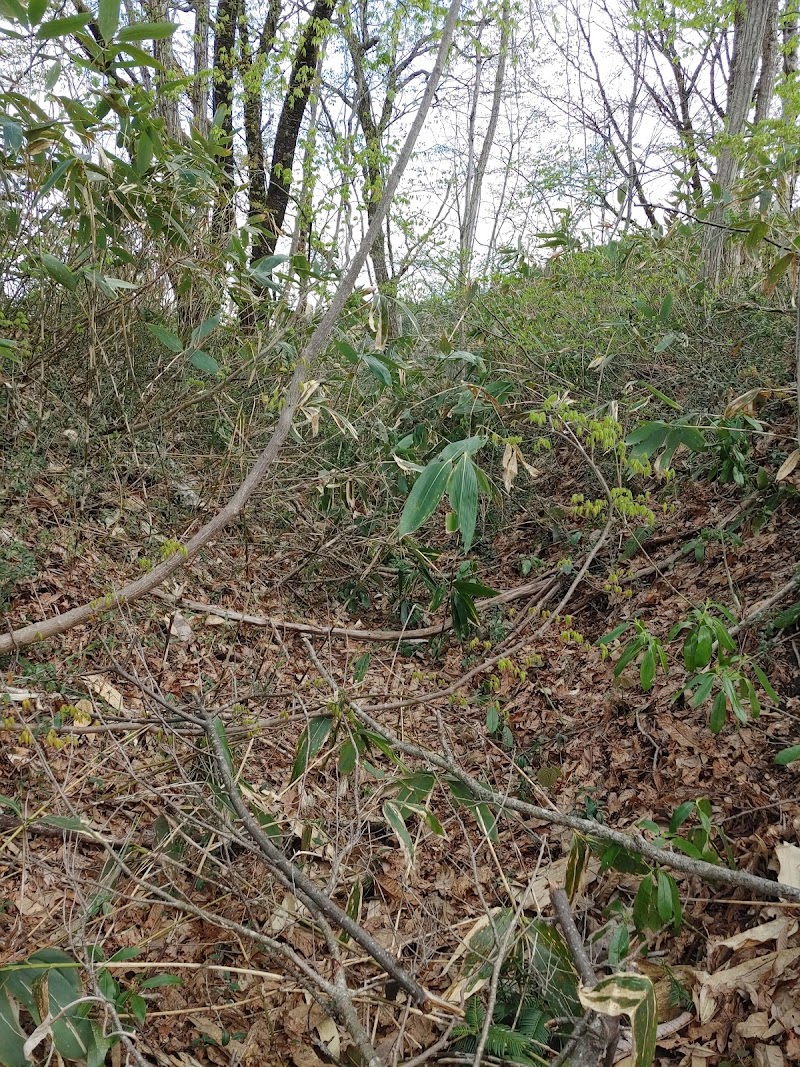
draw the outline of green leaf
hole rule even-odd
[[[76,290],[79,278],[66,264],[56,257],[48,253],[41,253],[41,261],[47,273],[57,282],[72,292]]]
[[[101,35],[104,41],[109,42],[114,35],[119,25],[120,5],[120,0],[99,0],[98,5],[98,26]]]
[[[413,863],[414,855],[414,848],[413,841],[405,825],[405,821],[397,804],[392,801],[387,801],[383,807],[384,816],[398,838],[401,848],[404,853],[409,864]]]
[[[33,27],[39,24],[49,5],[49,0],[29,0],[28,5],[28,21],[30,26]]]
[[[30,1067],[30,1062],[24,1055],[24,1047],[26,1036],[20,1028],[17,1018],[17,1013],[0,978],[0,1063],[6,1067]]]
[[[725,724],[727,713],[727,700],[724,692],[720,691],[716,696],[712,708],[709,724],[712,733],[717,734],[721,731]]]
[[[196,327],[192,332],[190,342],[193,345],[197,345],[208,336],[216,330],[220,323],[221,319],[221,314],[216,314],[207,318]]]
[[[787,765],[800,759],[800,744],[780,751],[774,758],[774,763],[781,766]]]
[[[695,690],[694,695],[691,699],[691,707],[698,707],[710,697],[711,691],[714,687],[715,674],[700,674],[697,679],[692,679],[692,683],[699,679],[699,684],[697,690]]]
[[[619,624],[611,631],[598,640],[597,645],[604,646],[609,644],[615,640],[631,627],[631,622],[627,621]]]
[[[640,683],[643,691],[646,693],[650,691],[654,682],[656,665],[655,664],[655,658],[652,649],[648,649],[642,659],[640,670]]]
[[[671,833],[675,833],[692,813],[695,808],[695,802],[690,800],[682,803],[674,811],[669,824],[669,829]]]
[[[145,175],[151,164],[154,153],[154,148],[152,140],[146,133],[142,133],[136,142],[135,165],[136,172],[140,176]]]
[[[198,349],[190,354],[190,361],[193,366],[202,372],[213,375],[219,375],[220,369],[218,362],[204,350]]]
[[[387,386],[391,386],[392,382],[391,372],[389,368],[383,360],[373,353],[364,353],[360,355],[360,360],[381,383]]]
[[[351,738],[347,738],[341,748],[339,755],[338,764],[339,772],[344,776],[350,774],[354,768],[356,763],[357,753],[356,746]]]
[[[147,322],[146,327],[150,333],[169,349],[175,353],[181,353],[184,349],[184,344],[178,336],[159,324]]]
[[[451,463],[435,460],[428,464],[420,476],[416,480],[406,501],[401,518],[398,533],[400,538],[414,532],[430,517],[443,497],[452,469]]]
[[[270,287],[276,287],[271,277],[272,273],[276,267],[286,262],[290,257],[284,254],[277,254],[263,257],[251,264],[248,271],[251,277],[259,284]]]
[[[690,669],[700,670],[708,666],[712,656],[713,638],[713,634],[710,628],[706,625],[702,625],[698,628],[694,653],[694,661]]]
[[[297,780],[306,770],[310,762],[323,746],[333,726],[333,719],[329,716],[316,716],[310,720],[309,724],[303,731],[299,740],[290,780],[290,784]]]
[[[127,1000],[126,1005],[129,1011],[141,1025],[145,1022],[147,1011],[147,1005],[145,1000],[140,996],[136,994],[132,994]]]
[[[659,916],[665,925],[672,917],[672,902],[671,879],[669,875],[663,871],[659,871],[657,875],[657,895],[656,904]]]
[[[475,436],[456,442],[452,442],[445,447],[436,458],[441,462],[455,461],[463,455],[471,455],[477,452],[486,444],[487,440],[486,436]]]
[[[614,676],[618,677],[629,663],[631,663],[645,646],[647,642],[643,635],[639,635],[627,645],[614,668]]]
[[[765,673],[759,665],[754,663],[753,668],[755,674],[762,688],[767,695],[774,703],[779,704],[780,699]]]
[[[41,25],[36,36],[40,39],[51,39],[66,36],[79,32],[87,27],[92,17],[90,13],[75,14],[61,18],[55,18]]]
[[[656,452],[663,444],[669,431],[666,424],[660,421],[645,422],[626,437],[625,444],[631,451],[632,456],[640,458],[648,458]]]
[[[341,339],[334,341],[335,346],[344,357],[352,364],[357,364],[360,358],[359,353],[350,343],[345,340]],[[400,442],[397,447],[397,451],[403,451],[403,442]],[[411,443],[414,435],[408,435],[407,440]]]
[[[477,519],[478,485],[475,466],[468,454],[463,454],[449,478],[447,489],[452,510],[457,514],[465,553],[471,549]]]
[[[132,42],[146,40],[164,39],[173,35],[177,28],[177,24],[165,21],[150,23],[138,23],[123,27],[118,36],[119,42]]]

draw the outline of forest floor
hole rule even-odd
[[[349,730],[347,718],[291,782],[301,731],[336,700],[307,645],[337,685],[406,741],[450,753],[468,773],[496,788],[625,830],[648,818],[665,827],[678,805],[705,797],[712,805],[715,846],[742,870],[777,878],[779,848],[800,836],[799,765],[775,767],[775,753],[800,741],[800,642],[796,626],[777,635],[761,660],[781,703],[765,702],[761,716],[711,734],[707,707],[691,708],[675,664],[643,694],[634,667],[614,678],[613,667],[624,638],[606,656],[596,642],[618,622],[639,617],[661,639],[694,607],[712,601],[744,618],[789,580],[798,561],[800,506],[796,492],[746,491],[679,475],[668,508],[643,551],[618,564],[625,537],[607,543],[564,609],[570,618],[541,623],[573,581],[563,545],[543,546],[535,520],[522,510],[495,537],[478,575],[498,592],[531,585],[529,594],[484,611],[474,639],[462,644],[449,633],[431,642],[325,634],[326,628],[385,629],[399,625],[389,610],[391,575],[370,563],[332,523],[299,509],[296,522],[276,529],[252,515],[245,535],[234,529],[184,569],[166,594],[3,662],[6,726],[0,751],[0,941],[6,961],[22,960],[41,947],[140,951],[116,967],[120,1013],[147,1009],[136,1043],[147,1062],[317,1065],[338,1060],[340,1040],[306,992],[236,926],[267,933],[326,971],[325,946],[292,897],[271,882],[257,853],[224,833],[225,805],[210,786],[209,756],[192,727],[169,716],[172,706],[210,709],[224,719],[238,778],[264,825],[280,830],[287,852],[433,992],[456,999],[466,941],[490,910],[520,903],[549,916],[547,884],[562,881],[572,834],[548,824],[501,819],[493,840],[442,785],[424,801],[444,833],[412,820],[413,858],[400,847],[383,807],[404,772],[376,750],[368,758],[380,778],[342,756]],[[771,1067],[800,1061],[800,924],[796,906],[759,900],[680,877],[684,925],[645,935],[638,963],[666,992],[660,1021],[683,1020],[658,1043],[657,1062],[676,1064],[754,1063]],[[34,573],[20,576],[11,592],[4,627],[58,613],[131,578],[143,529],[154,524],[145,494],[135,487],[97,502],[96,511],[69,510],[57,468],[6,506],[2,536],[40,544]],[[348,977],[369,1033],[389,1064],[417,1056],[442,1036],[441,1022],[390,997],[361,950],[347,953]],[[593,866],[574,910],[587,942],[605,927],[617,901],[629,909],[641,878]],[[385,593],[346,609],[336,591],[344,584],[381,590]],[[509,661],[481,671],[480,663],[528,636]],[[564,508],[575,488],[567,478],[546,488]],[[751,629],[740,637],[741,652],[756,655],[764,638]],[[199,915],[174,908],[154,887],[191,901]],[[229,609],[233,619],[187,606],[189,602]],[[111,843],[121,864],[74,820]],[[487,710],[498,703],[497,730],[487,731]],[[176,975],[181,984],[142,984],[160,975]],[[600,960],[608,946],[601,934],[589,950]],[[534,555],[532,573],[521,578],[519,562]],[[307,632],[289,629],[280,620],[310,624]],[[235,615],[263,616],[262,626]]]

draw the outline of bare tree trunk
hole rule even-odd
[[[497,128],[502,100],[510,35],[510,0],[503,0],[501,15],[500,39],[491,110],[479,157],[465,189],[464,217],[460,237],[459,282],[466,285],[471,269],[484,179]],[[480,91],[480,57],[476,55],[475,107]],[[471,135],[470,152],[474,151],[474,141]]]
[[[735,137],[742,133],[752,105],[757,70],[773,0],[749,0],[746,5],[737,8],[726,117],[726,135]],[[720,199],[710,215],[704,237],[702,276],[715,287],[719,285],[724,274],[725,233],[724,220],[726,203],[731,199],[739,165],[732,149],[727,144],[720,152],[716,181],[720,191]]]

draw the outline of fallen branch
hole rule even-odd
[[[489,788],[467,773],[451,758],[403,740],[394,732],[378,721],[336,685],[335,681],[320,661],[310,643],[304,640],[316,667],[336,695],[335,700],[347,702],[362,723],[389,743],[396,751],[415,757],[455,778],[468,789],[475,799],[491,805],[501,811],[512,811],[526,818],[570,829],[584,838],[615,844],[656,864],[711,883],[746,890],[761,899],[781,899],[800,904],[800,888],[764,878],[742,871],[732,870],[653,846],[637,833],[624,833],[594,821],[564,814],[555,809],[546,809]]]
[[[452,629],[452,617],[448,616],[442,621],[423,628],[392,630],[367,630],[354,627],[323,626],[311,623],[294,622],[274,616],[249,614],[212,604],[182,598],[175,600],[162,592],[154,592],[155,596],[184,609],[213,615],[230,621],[267,628],[272,627],[286,631],[326,637],[339,637],[363,641],[388,642],[423,640],[437,636]],[[558,582],[557,575],[532,582],[489,598],[478,600],[477,605],[481,610],[547,591]]]
[[[238,516],[275,461],[289,433],[294,415],[301,401],[304,385],[310,378],[312,369],[322,353],[346,302],[358,281],[372,245],[382,225],[430,109],[451,43],[460,6],[460,0],[451,0],[445,20],[436,59],[427,80],[425,91],[402,149],[389,176],[366,233],[328,308],[299,357],[286,394],[284,404],[271,438],[237,491],[217,514],[175,553],[148,573],[119,590],[40,622],[27,625],[0,636],[0,655],[66,632],[74,627],[129,604],[155,589],[173,574],[183,567],[219,534],[222,529]]]

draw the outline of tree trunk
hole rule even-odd
[[[269,182],[264,202],[264,226],[261,237],[253,244],[252,257],[258,259],[274,253],[281,232],[289,202],[294,160],[304,115],[315,79],[315,72],[324,34],[323,26],[331,19],[337,0],[316,0],[310,16],[303,29],[299,45],[294,57],[289,81],[276,132],[269,175]]]
[[[468,280],[471,269],[484,179],[497,128],[502,100],[510,33],[510,0],[504,0],[500,18],[500,39],[492,102],[488,123],[480,153],[465,194],[465,204],[464,221],[460,237],[460,259],[459,264],[460,282],[463,286]],[[479,78],[476,78],[476,103],[480,85]]]
[[[219,124],[222,137],[222,148],[227,154],[222,157],[217,202],[212,225],[212,234],[217,244],[224,244],[233,228],[235,220],[234,201],[235,170],[233,148],[233,121],[235,54],[236,35],[242,0],[218,0],[214,37],[214,51],[213,110],[216,117],[222,108],[222,117]]]
[[[747,4],[737,8],[726,114],[725,134],[730,137],[736,137],[742,133],[752,105],[754,87],[772,0],[748,0]],[[738,170],[737,158],[731,148],[726,145],[720,152],[716,181],[721,197],[710,215],[704,237],[702,276],[715,287],[719,285],[724,275],[725,231],[725,208],[731,197]]]
[[[195,22],[193,40],[194,77],[190,91],[190,97],[194,126],[202,138],[207,138],[210,130],[208,76],[205,72],[208,66],[208,50],[210,19],[210,0],[193,0],[195,12]]]

